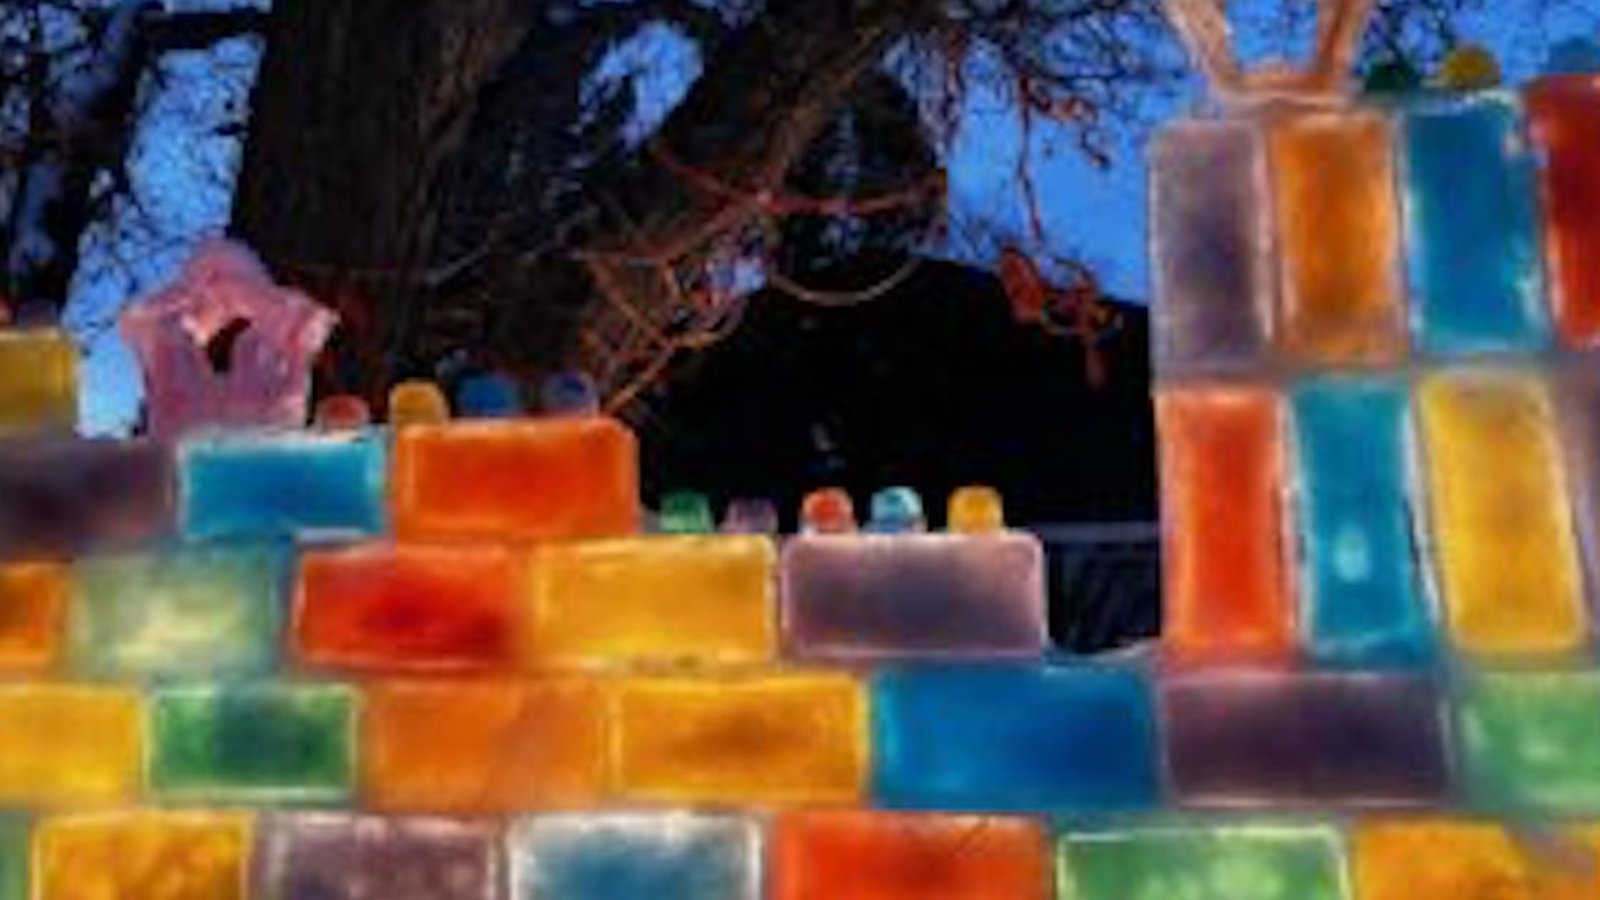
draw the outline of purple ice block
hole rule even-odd
[[[1171,677],[1161,686],[1162,714],[1171,783],[1177,802],[1193,806],[1268,806],[1403,807],[1433,804],[1445,798],[1450,786],[1441,704],[1434,683],[1423,677],[1397,675],[1234,671]]]
[[[784,635],[791,652],[807,659],[844,660],[1037,656],[1044,650],[1047,632],[1042,550],[1037,539],[1030,534],[1011,532],[988,534],[823,534],[795,537],[784,546],[781,566]]]
[[[256,863],[256,889],[251,895],[270,900],[362,900],[498,900],[501,862],[496,827],[485,823],[427,819],[401,819],[316,813],[275,817],[268,822]]]
[[[54,438],[0,440],[0,558],[66,559],[95,548],[136,543],[170,534],[174,528],[172,462],[167,446],[147,441],[106,441]]]

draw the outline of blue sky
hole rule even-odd
[[[120,433],[136,415],[140,387],[133,360],[111,326],[118,308],[170,280],[196,240],[225,226],[239,157],[239,139],[217,136],[215,125],[240,117],[260,51],[253,40],[232,40],[208,52],[170,54],[147,84],[148,106],[133,146],[131,172],[134,202],[123,203],[111,220],[84,238],[84,261],[68,309],[68,324],[86,345],[82,407],[83,428],[90,433]],[[1039,198],[1047,253],[1090,262],[1112,294],[1137,300],[1147,296],[1147,267],[1144,248],[1144,172],[1140,150],[1151,128],[1191,107],[1198,95],[1191,84],[1185,90],[1141,97],[1138,121],[1120,123],[1111,142],[1112,166],[1097,169],[1076,149],[1075,136],[1063,127],[1037,121],[1025,152]],[[1018,116],[1005,97],[983,88],[981,78],[965,99],[962,121],[945,163],[951,180],[952,255],[981,262],[999,239],[1028,236],[1027,213],[1016,171],[1023,133]],[[1578,34],[1600,35],[1600,7],[1583,0],[1487,0],[1482,9],[1461,19],[1462,36],[1495,49],[1514,84],[1537,74],[1552,41]],[[652,85],[641,93],[640,128],[665,115],[699,65],[690,49],[658,31],[613,53],[602,74],[614,76],[643,69]]]

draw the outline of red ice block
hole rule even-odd
[[[1537,152],[1543,158],[1542,187],[1551,300],[1562,344],[1583,349],[1600,344],[1600,75],[1552,75],[1535,82],[1528,90],[1526,100],[1530,132]]]
[[[373,546],[311,551],[302,556],[295,598],[292,630],[296,656],[309,666],[350,671],[406,671],[479,670],[510,667],[516,662],[519,631],[515,611],[518,569],[510,552],[501,548],[466,546]]]
[[[530,540],[604,537],[636,532],[639,521],[637,442],[623,424],[606,417],[587,417],[483,421],[405,427],[395,433],[392,480],[395,528],[402,539],[492,538]]]

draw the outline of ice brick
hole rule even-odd
[[[1592,900],[1600,895],[1600,834],[1591,828],[1549,826],[1536,829],[1509,827],[1481,820],[1433,818],[1366,821],[1356,825],[1351,839],[1353,880],[1359,887],[1359,900],[1412,900],[1416,898],[1495,898],[1499,900]]]
[[[134,690],[53,684],[13,684],[0,687],[0,809],[109,806],[130,801],[139,787],[143,754],[141,697]]]
[[[910,668],[880,672],[873,679],[874,798],[878,805],[894,808],[965,810],[1096,811],[1146,808],[1157,803],[1158,765],[1153,704],[1149,685],[1139,672],[1112,668],[1058,668],[971,665]]]
[[[1413,101],[1403,110],[1401,151],[1410,271],[1413,294],[1412,323],[1417,344],[1426,354],[1446,355],[1494,352],[1536,351],[1549,342],[1549,328],[1545,312],[1543,260],[1535,160],[1525,138],[1521,111],[1513,96],[1493,93],[1422,98]]]
[[[54,667],[61,654],[62,637],[70,580],[66,566],[52,563],[0,563],[0,673],[42,672]]]
[[[760,831],[753,821],[726,815],[675,813],[595,813],[549,815],[522,820],[511,835],[512,900],[632,900],[646,896],[655,900],[758,900],[762,894]]]
[[[385,528],[385,445],[375,432],[336,434],[249,432],[187,441],[180,446],[180,520],[185,537],[200,539],[293,537],[299,535],[348,537],[378,534]]]
[[[287,560],[282,552],[262,547],[187,545],[159,552],[85,558],[74,565],[72,604],[69,619],[70,660],[75,673],[97,678],[194,677],[264,673],[276,661],[282,619],[283,591],[287,577]]]
[[[297,659],[312,667],[365,672],[509,669],[518,658],[517,565],[511,553],[502,547],[466,545],[371,545],[306,552],[301,558],[295,594],[292,633]]]
[[[1509,370],[1483,369],[1429,375],[1418,389],[1429,479],[1435,563],[1450,631],[1460,647],[1470,653],[1496,654],[1559,653],[1579,649],[1587,635],[1582,583],[1560,443],[1546,386],[1539,377]]]
[[[1268,137],[1276,207],[1281,280],[1278,346],[1293,360],[1315,364],[1389,364],[1402,358],[1406,352],[1405,287],[1400,260],[1400,215],[1394,168],[1393,139],[1390,123],[1381,111],[1355,110],[1281,116],[1269,126]]]
[[[1169,372],[1186,368],[1242,367],[1263,362],[1269,343],[1269,322],[1276,292],[1272,259],[1272,231],[1265,147],[1260,129],[1251,122],[1195,121],[1171,126],[1158,137],[1150,152],[1155,345],[1158,364]]]
[[[1296,637],[1295,618],[1284,553],[1282,413],[1278,394],[1262,387],[1196,386],[1161,390],[1155,402],[1160,436],[1165,598],[1164,645],[1174,656],[1186,661],[1281,660],[1294,654]]]
[[[69,336],[56,329],[10,330],[0,327],[0,435],[48,432],[71,432],[76,424],[78,408],[77,351]]]
[[[499,831],[490,823],[434,819],[373,817],[315,813],[275,816],[264,826],[257,857],[254,898],[267,900],[500,900]]]
[[[26,821],[17,816],[0,816],[0,900],[30,900],[30,833]]]
[[[173,527],[171,456],[164,446],[141,440],[83,440],[72,438],[0,440],[0,558],[65,559],[104,546],[131,544],[170,534]]]
[[[787,672],[775,674],[716,677],[655,676],[630,678],[618,687],[615,750],[618,786],[626,796],[648,801],[753,805],[789,805],[851,802],[860,796],[867,765],[866,696],[858,680],[847,674]]]
[[[151,699],[149,780],[156,797],[166,801],[327,803],[341,800],[351,792],[354,764],[354,698],[349,688],[328,684],[259,683],[161,689]]]
[[[252,833],[250,818],[237,814],[131,812],[109,815],[47,819],[37,826],[35,900],[246,900]]]
[[[1059,860],[1060,894],[1075,900],[1125,900],[1131,898],[1185,898],[1189,900],[1348,900],[1340,836],[1332,827],[1234,824],[1210,826],[1146,826],[1126,830],[1070,832],[1062,839]]]
[[[540,539],[618,536],[638,530],[637,443],[628,428],[606,417],[578,417],[408,426],[395,433],[392,488],[396,529],[403,538],[499,538]]]
[[[1037,657],[1045,646],[1047,630],[1043,554],[1037,538],[1020,532],[999,534],[809,535],[794,537],[783,546],[782,567],[784,637],[792,653],[805,658],[843,660],[958,657]]]
[[[1162,682],[1163,728],[1171,788],[1179,803],[1215,807],[1364,807],[1425,805],[1444,801],[1451,786],[1444,729],[1444,711],[1435,685],[1425,676],[1342,673],[1229,671],[1168,678]]]
[[[1431,655],[1433,627],[1424,592],[1414,521],[1408,390],[1396,381],[1362,378],[1325,378],[1301,383],[1292,393],[1300,478],[1297,482],[1298,520],[1301,527],[1303,618],[1310,657],[1323,664],[1369,666],[1422,663]]]
[[[1593,249],[1600,244],[1600,75],[1553,75],[1534,82],[1525,94],[1532,143],[1541,160],[1542,191],[1545,213],[1546,255],[1550,284],[1551,303],[1560,339],[1567,347],[1590,348],[1600,344],[1600,255]]]
[[[525,680],[431,680],[379,682],[368,688],[361,712],[362,794],[364,804],[377,810],[482,814],[594,804],[608,787],[608,694],[597,680],[579,677],[545,677]]]
[[[637,538],[541,545],[534,553],[527,587],[531,608],[531,653],[541,663],[684,661],[717,662],[755,662],[771,658],[776,640],[776,599],[774,593],[774,551],[771,540],[758,536],[652,536]]]
[[[774,900],[1048,900],[1049,843],[1043,826],[1037,821],[1021,818],[896,813],[872,811],[819,811],[780,814],[771,833],[769,895]]]
[[[1469,677],[1457,704],[1457,742],[1466,796],[1475,806],[1495,811],[1600,814],[1600,672],[1559,672],[1482,673]]]

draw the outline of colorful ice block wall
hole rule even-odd
[[[915,495],[884,491],[859,527],[848,495],[823,491],[806,502],[801,535],[770,537],[771,510],[742,506],[713,534],[703,506],[680,496],[644,534],[632,434],[575,402],[550,418],[517,417],[504,390],[471,401],[484,420],[451,422],[436,390],[416,383],[395,390],[387,427],[194,429],[195,417],[228,391],[250,391],[256,417],[304,419],[303,378],[242,372],[177,400],[162,440],[90,441],[70,437],[73,355],[57,332],[0,334],[0,900],[756,900],[1409,900],[1413,898],[1600,898],[1600,669],[1595,663],[1600,361],[1590,355],[1598,326],[1600,77],[1566,75],[1514,92],[1428,94],[1379,105],[1264,103],[1170,126],[1151,155],[1167,621],[1161,645],[1089,660],[1048,645],[1039,542],[1005,526],[997,496],[977,488],[950,498],[947,532],[928,533]],[[331,407],[323,423],[359,425],[365,416]],[[254,284],[261,273],[229,262],[219,274]]]

